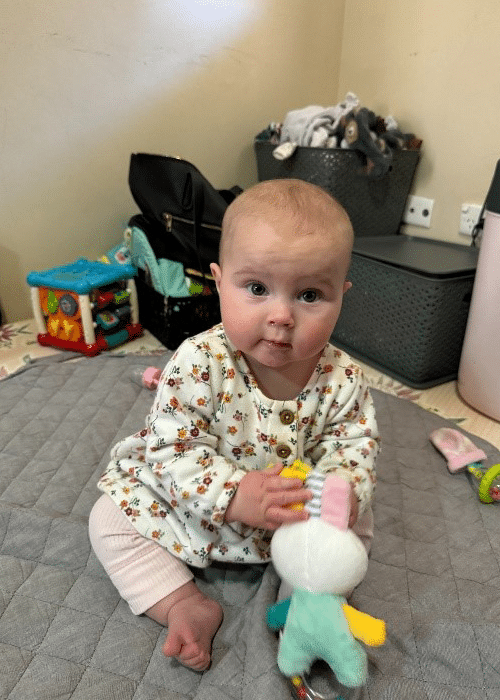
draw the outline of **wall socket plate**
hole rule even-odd
[[[471,236],[473,230],[479,219],[482,210],[482,206],[474,204],[469,204],[465,203],[461,205],[459,233],[466,235]]]
[[[403,223],[409,224],[426,228],[430,228],[431,218],[434,200],[418,196],[410,195],[407,200],[405,209],[403,215]]]

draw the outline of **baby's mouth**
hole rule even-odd
[[[290,348],[291,344],[287,342],[283,342],[271,340],[266,340],[265,342],[271,346],[273,347],[286,348]]]

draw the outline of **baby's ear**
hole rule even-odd
[[[215,282],[217,289],[219,292],[219,288],[221,276],[221,270],[220,266],[216,263],[210,263],[210,270]]]
[[[344,295],[352,286],[352,282],[351,282],[348,280],[347,279],[344,283],[343,291]]]

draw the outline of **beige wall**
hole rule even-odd
[[[414,132],[424,140],[424,151],[412,192],[435,200],[431,229],[406,227],[406,232],[468,244],[470,239],[458,234],[460,204],[466,202],[482,204],[500,154],[500,2],[494,0],[346,0],[346,7],[339,93],[349,89],[357,93],[364,104],[384,115],[393,114],[404,129]]]
[[[27,273],[86,256],[92,259],[119,241],[127,218],[137,210],[127,186],[128,159],[132,151],[171,153],[190,159],[218,186],[249,185],[257,179],[251,141],[256,132],[291,109],[312,104],[334,105],[351,89],[365,105],[383,115],[394,114],[403,129],[413,131],[425,141],[413,192],[435,200],[431,230],[407,227],[408,232],[467,244],[469,240],[457,234],[461,202],[482,203],[500,152],[500,131],[496,122],[500,109],[500,2],[494,0],[319,0],[313,5],[307,0],[132,0],[125,4],[110,0],[54,0],[47,2],[4,0],[0,6],[0,136],[0,303],[9,322],[32,316],[25,279]]]
[[[138,210],[129,193],[127,181],[129,155],[134,151],[169,153],[192,160],[217,187],[239,184],[244,188],[257,180],[252,145],[253,136],[271,121],[281,119],[289,109],[316,102],[327,105],[336,102],[343,19],[344,0],[328,0],[313,11],[305,0],[132,0],[124,4],[111,0],[54,0],[47,2],[3,0],[0,9],[0,105],[0,300],[7,322],[32,316],[25,279],[28,271],[50,267],[82,257],[95,258],[120,240],[126,221]]]

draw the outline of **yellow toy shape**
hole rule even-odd
[[[293,462],[291,466],[283,468],[280,473],[280,476],[287,478],[299,478],[304,482],[307,476],[311,469],[308,465],[297,459]],[[301,510],[305,507],[303,503],[295,503],[288,506],[290,509],[297,510]]]

